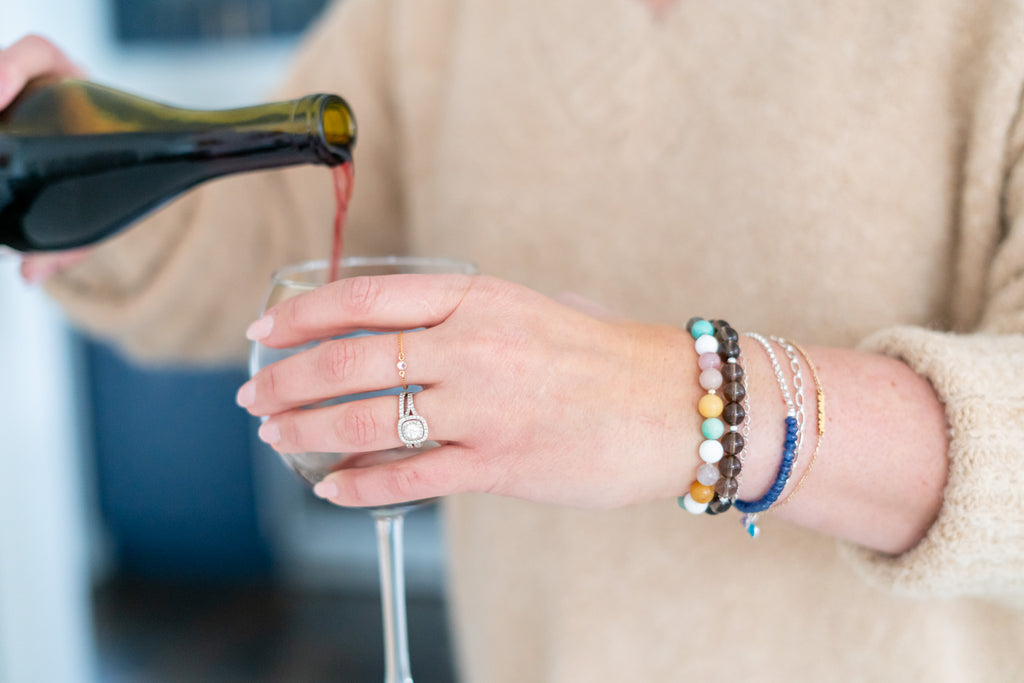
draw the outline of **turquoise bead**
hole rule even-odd
[[[703,335],[714,335],[714,328],[712,324],[705,320],[698,320],[692,326],[690,332],[694,339],[696,339]]]
[[[715,440],[721,438],[725,431],[725,424],[718,418],[708,418],[703,421],[701,428],[702,433],[705,438]]]

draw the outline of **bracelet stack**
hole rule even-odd
[[[786,409],[784,438],[781,457],[776,475],[769,489],[758,499],[749,501],[737,499],[743,460],[743,451],[749,435],[749,403],[738,333],[726,321],[692,318],[685,327],[693,339],[698,358],[699,384],[705,392],[696,405],[701,416],[701,440],[698,449],[700,459],[695,478],[687,492],[678,499],[679,505],[691,513],[717,515],[733,507],[743,513],[742,522],[751,538],[758,535],[757,517],[777,503],[785,490],[798,460],[802,445],[805,416],[801,356],[811,371],[818,397],[818,437],[811,463],[816,459],[824,429],[824,394],[816,370],[803,349],[783,339],[751,333],[746,335],[760,345],[768,356]],[[774,349],[773,344],[786,353],[792,377],[792,391]],[[803,484],[809,470],[808,466],[796,488]]]

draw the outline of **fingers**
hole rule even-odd
[[[259,429],[259,437],[280,453],[326,452],[331,453],[361,453],[405,447],[398,435],[398,396],[384,395],[350,401],[318,408],[290,410],[273,416],[266,420]],[[427,421],[430,440],[456,441],[456,427],[438,407],[438,392],[426,391],[414,394],[414,404],[417,413]]]
[[[351,507],[365,507],[386,505],[445,496],[468,491],[486,490],[485,468],[474,460],[469,450],[455,445],[445,445],[407,458],[372,467],[344,469],[333,473],[317,484],[314,490],[319,496],[339,505]]]
[[[57,273],[73,266],[86,258],[91,251],[91,247],[66,251],[47,253],[40,253],[23,256],[20,270],[22,278],[29,284],[41,284]]]
[[[66,76],[81,75],[81,70],[76,66],[50,41],[38,35],[27,35],[0,52],[0,109],[5,108],[32,78],[46,74],[62,75]]]
[[[254,415],[265,416],[343,396],[397,387],[401,382],[396,364],[398,350],[396,334],[377,334],[328,341],[264,367],[239,389],[236,401]],[[409,378],[417,386],[431,385],[440,379],[442,362],[435,355],[422,352],[428,337],[422,332],[403,333],[403,344],[410,369]]]
[[[394,386],[399,382],[394,370],[394,335],[378,335],[329,341],[265,366],[238,390],[236,402],[254,415],[264,416],[346,395]],[[384,358],[384,339],[392,352]]]
[[[475,276],[447,275],[399,275],[356,277],[338,281],[285,301],[271,309],[247,331],[247,338],[275,348],[294,346],[312,340],[321,339],[360,329],[398,329],[437,325],[442,322],[456,309],[471,287]]]

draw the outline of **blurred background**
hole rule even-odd
[[[9,683],[212,681],[374,681],[384,677],[373,524],[365,513],[339,510],[316,499],[254,438],[255,426],[234,403],[234,393],[247,376],[244,367],[203,369],[137,367],[111,349],[75,334],[44,295],[19,281],[16,258],[0,257],[0,569],[0,682]],[[29,32],[44,34],[61,47],[96,80],[172,104],[201,108],[241,106],[262,101],[283,76],[300,35],[329,0],[0,0],[0,48]],[[435,509],[413,513],[406,522],[411,656],[417,682],[452,681],[442,583],[443,561]]]

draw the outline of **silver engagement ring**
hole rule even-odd
[[[397,428],[399,437],[406,447],[412,448],[421,447],[428,436],[428,429],[426,420],[416,412],[413,402],[413,392],[404,391],[399,394],[398,419]]]

